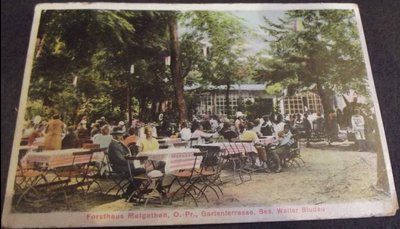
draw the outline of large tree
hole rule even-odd
[[[334,95],[345,93],[351,89],[355,90],[360,94],[369,97],[367,83],[366,70],[361,48],[359,36],[353,11],[349,10],[301,10],[287,12],[285,17],[277,23],[267,20],[264,29],[269,36],[270,52],[271,57],[264,62],[264,67],[260,72],[260,79],[279,84],[284,87],[298,89],[315,85],[323,104],[325,115],[333,108],[332,100]],[[384,162],[382,148],[379,147],[377,155],[377,187],[389,192],[386,169]]]
[[[243,42],[245,30],[240,20],[240,19],[229,13],[223,12],[196,11],[188,13],[184,16],[184,25],[187,27],[193,29],[190,32],[192,36],[196,37],[203,43],[203,47],[206,55],[202,60],[197,62],[197,68],[201,73],[202,79],[200,83],[205,86],[211,85],[218,86],[223,85],[225,88],[226,114],[231,114],[229,99],[231,85],[237,80],[239,76],[238,72],[241,66],[240,60],[244,50]],[[197,52],[197,55],[192,55],[198,57],[199,55]]]
[[[168,12],[167,18],[168,22],[169,35],[170,43],[170,53],[171,63],[170,68],[174,87],[175,91],[176,101],[178,106],[179,116],[179,123],[181,123],[187,119],[187,112],[186,105],[184,97],[184,76],[182,73],[182,63],[180,49],[179,45],[178,24],[178,12]]]
[[[268,36],[266,40],[270,48],[270,57],[262,62],[264,67],[260,70],[259,79],[272,83],[278,83],[284,87],[291,88],[291,92],[304,88],[315,86],[318,94],[321,98],[324,110],[326,115],[333,107],[332,101],[335,93],[344,93],[354,88],[360,94],[367,94],[366,85],[366,71],[363,59],[359,36],[353,11],[349,10],[298,10],[296,11],[288,11],[284,17],[280,19],[278,23],[265,19],[266,26],[261,27],[267,32]]]
[[[135,30],[132,24],[126,19],[135,15],[131,12],[126,13],[111,11],[77,10],[47,10],[42,13],[38,36],[29,94],[30,101],[42,101],[43,108],[41,114],[45,111],[51,112],[55,110],[61,112],[66,121],[73,122],[78,110],[87,100],[97,95],[102,88],[107,88],[109,84],[104,73],[99,71],[107,65],[112,65],[111,61],[103,65],[102,60],[112,60],[127,47],[134,44],[132,38]],[[112,72],[118,72],[113,67]],[[73,85],[73,81],[78,82]]]
[[[180,122],[188,118],[184,95],[184,83],[193,83],[194,76],[187,80],[187,75],[197,75],[197,82],[203,77],[203,83],[218,85],[226,85],[226,100],[229,101],[229,89],[237,74],[239,66],[239,55],[243,49],[241,45],[242,27],[239,20],[228,13],[199,11],[191,12],[122,11],[96,10],[77,10],[55,11],[50,10],[43,13],[40,26],[29,97],[33,105],[37,101],[42,101],[43,107],[61,111],[73,121],[78,114],[86,113],[94,119],[101,114],[118,119],[124,118],[124,114],[139,113],[139,117],[149,120],[156,118],[157,104],[166,99],[175,97]],[[164,66],[164,56],[171,56],[170,70]],[[129,68],[133,63],[135,70],[133,75],[129,73]],[[208,50],[206,58],[202,50],[208,43]],[[164,81],[169,75],[171,80]],[[144,115],[150,111],[152,115]]]
[[[77,113],[88,113],[95,118],[102,115],[117,119],[124,119],[127,111],[131,117],[132,96],[140,98],[140,104],[138,112],[143,113],[149,112],[145,108],[149,102],[155,104],[165,98],[158,93],[162,85],[157,83],[165,72],[163,57],[168,49],[165,41],[167,33],[166,26],[166,20],[161,20],[158,13],[145,11],[141,12],[125,11],[91,10],[80,10],[54,11],[50,10],[43,12],[40,25],[29,97],[33,101],[42,101],[43,107],[63,112],[65,118],[73,120]],[[129,67],[134,63],[136,70],[134,75],[129,74]],[[78,83],[72,84],[75,77]]]

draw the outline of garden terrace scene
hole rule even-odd
[[[41,15],[35,46],[23,127],[21,134],[13,197],[13,211],[27,213],[69,211],[117,211],[141,209],[216,207],[269,206],[280,204],[319,204],[388,199],[388,183],[376,116],[371,96],[354,10],[228,11],[157,11],[107,10],[44,10]]]

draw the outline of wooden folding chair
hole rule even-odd
[[[235,145],[237,147],[238,151],[242,152],[241,157],[240,157],[242,161],[242,170],[246,172],[245,173],[249,174],[251,181],[251,174],[257,170],[256,163],[257,156],[257,152],[252,152],[253,141],[249,140],[237,140]]]
[[[91,150],[92,156],[91,161],[87,166],[86,171],[83,171],[82,175],[83,179],[85,179],[90,182],[87,187],[87,191],[90,191],[89,190],[93,184],[97,184],[97,185],[99,189],[100,193],[102,193],[102,188],[99,182],[99,180],[102,174],[101,175],[102,170],[105,165],[104,161],[105,155],[106,150],[107,152],[107,148],[94,148],[92,149]]]
[[[232,178],[234,181],[236,185],[238,185],[250,180],[251,180],[251,174],[247,169],[246,171],[245,166],[247,161],[247,157],[245,154],[245,148],[242,144],[241,142],[224,142],[223,147],[225,150],[222,155],[223,161],[223,169],[227,168],[229,166],[233,171]],[[249,175],[250,179],[245,179],[243,175]]]
[[[23,166],[19,160],[18,163],[15,180],[15,195],[19,197],[16,202],[16,207],[23,199],[28,202],[31,202],[35,200],[40,199],[40,191],[35,187],[40,183],[47,183],[47,180],[45,176],[45,173],[41,171],[27,165]]]
[[[201,196],[204,196],[207,202],[209,201],[206,195],[204,195],[204,189],[198,187],[198,183],[200,180],[203,167],[201,167],[201,163],[202,157],[206,155],[202,152],[198,153],[194,153],[192,158],[186,158],[181,160],[187,161],[190,159],[194,162],[192,163],[188,163],[182,166],[179,170],[172,173],[174,178],[169,187],[168,193],[170,193],[170,189],[174,183],[177,183],[179,187],[176,191],[173,192],[169,200],[170,204],[172,202],[180,191],[183,190],[183,200],[188,194],[192,199],[198,207],[197,198]],[[198,194],[195,192],[199,192]]]
[[[116,189],[117,190],[115,195],[118,196],[121,191],[121,193],[123,196],[125,192],[125,188],[129,185],[129,181],[126,178],[126,177],[121,176],[118,172],[113,170],[112,168],[112,164],[111,164],[109,159],[109,155],[107,151],[105,151],[104,154],[105,154],[105,158],[107,169],[105,175],[106,173],[106,178],[112,180],[114,184],[113,185],[113,186],[108,189],[105,194],[109,194],[112,190]]]
[[[96,181],[97,182],[95,178],[100,171],[97,165],[92,161],[94,153],[105,149],[99,150],[93,150],[82,152],[73,152],[73,158],[71,166],[67,166],[61,169],[56,169],[55,173],[57,177],[65,179],[69,181],[67,186],[62,188],[67,192],[77,190],[78,188],[83,189],[85,196],[89,190],[90,186]]]
[[[203,194],[205,195],[205,191],[209,188],[213,190],[219,200],[218,191],[213,187],[216,187],[220,192],[223,196],[223,192],[222,190],[217,182],[217,180],[220,184],[220,175],[222,168],[222,152],[219,146],[195,146],[201,150],[200,151],[204,153],[204,156],[201,165],[201,167],[198,172],[202,183],[201,191],[198,195]]]
[[[132,186],[134,190],[126,200],[126,201],[131,202],[132,200],[135,202],[140,203],[144,201],[144,206],[147,206],[149,200],[153,198],[153,196],[149,194],[153,193],[160,181],[161,183],[164,175],[160,170],[154,170],[150,172],[146,172],[142,174],[134,175],[133,173],[133,169],[131,165],[136,161],[137,161],[144,165],[148,164],[148,156],[127,156],[124,158],[128,161],[127,165],[129,169],[129,173],[130,177],[129,181]],[[162,193],[158,193],[158,197],[162,205],[163,203],[163,198]]]
[[[82,173],[87,174],[88,170],[84,169],[90,165],[90,164],[93,153],[90,150],[85,152],[73,152],[73,158],[71,164],[69,164],[59,167],[53,169],[49,169],[46,171],[46,175],[54,174],[55,178],[50,181],[42,183],[36,185],[35,188],[40,194],[42,198],[52,199],[53,198],[60,194],[63,194],[65,203],[68,205],[68,193],[75,193],[78,188],[82,188],[84,191],[84,187],[92,183],[88,181],[82,177]]]
[[[290,144],[289,151],[284,159],[288,166],[299,167],[300,167],[305,165],[305,161],[301,158],[300,149],[300,141],[297,135],[292,137],[294,141],[291,145]]]

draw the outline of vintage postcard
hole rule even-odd
[[[1,225],[8,228],[167,225],[231,223],[392,216],[397,212],[398,204],[387,145],[359,13],[357,6],[352,4],[141,4],[109,3],[63,3],[36,5],[27,58]]]

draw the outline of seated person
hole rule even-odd
[[[275,133],[275,137],[278,138],[279,138],[278,133],[283,131],[286,124],[283,119],[283,116],[280,114],[277,115],[276,123],[274,123],[273,128]]]
[[[313,122],[313,127],[316,133],[317,137],[318,138],[319,138],[323,135],[324,127],[324,121],[323,117],[322,117],[320,112],[317,112],[317,116],[315,120]]]
[[[254,124],[252,122],[248,122],[246,126],[246,130],[243,131],[240,136],[239,135],[240,140],[247,141],[252,141],[254,143],[260,142],[256,132],[253,130]]]
[[[93,143],[95,144],[99,144],[100,146],[100,148],[108,148],[112,140],[112,136],[110,135],[109,134],[109,129],[108,125],[103,125],[105,126],[101,127],[101,133],[97,134],[93,137]]]
[[[78,138],[74,131],[74,126],[69,126],[67,129],[67,133],[63,139],[62,140],[62,149],[66,149],[77,148],[78,144]]]
[[[229,122],[225,122],[223,125],[223,126],[219,132],[218,132],[221,137],[222,135],[224,139],[229,139],[227,140],[232,141],[232,139],[234,139],[238,137],[237,133],[236,132],[232,130],[231,125]]]
[[[99,133],[100,133],[100,127],[99,123],[94,123],[93,125],[92,123],[92,128],[90,132],[90,138],[93,138],[94,136],[95,135]],[[78,132],[78,137],[81,138],[86,138],[86,136],[82,131],[82,135],[81,137],[79,133]]]
[[[306,146],[309,147],[310,147],[311,130],[311,123],[308,119],[308,114],[304,114],[303,119],[303,125],[305,133],[305,137],[307,142]]]
[[[146,127],[152,129],[152,136],[156,138],[157,136],[158,138],[157,129],[154,125],[154,127],[152,127],[149,125],[144,126],[144,124],[141,124],[141,127],[139,128],[138,135],[139,138],[143,138],[147,135],[145,135],[145,131]],[[165,135],[168,136],[170,135]]]
[[[153,128],[150,126],[146,126],[144,129],[145,138],[141,138],[137,143],[139,147],[139,152],[145,152],[150,151],[157,150],[159,149],[159,145],[158,140],[153,137]],[[165,174],[165,165],[166,165],[164,161],[153,161],[154,170],[155,169],[160,171]],[[162,195],[166,195],[162,188],[162,181],[157,183],[158,184],[156,188],[158,192],[162,194]]]
[[[80,122],[77,127],[76,129],[77,135],[79,139],[84,139],[89,138],[87,130],[84,126],[82,122]]]
[[[121,141],[123,137],[123,132],[120,128],[116,127],[111,134],[112,134],[113,138],[109,146],[108,151],[109,158],[111,166],[114,171],[118,173],[122,176],[126,178],[130,178],[130,173],[128,165],[128,161],[124,157],[131,155],[131,154],[127,146],[124,145]],[[134,192],[141,184],[141,180],[135,180],[131,183],[130,183],[124,195],[125,198],[128,198],[132,192]],[[145,174],[146,172],[144,168],[136,168],[132,162],[129,162],[132,176],[136,176],[141,174]]]
[[[204,144],[206,139],[213,137],[216,134],[214,133],[207,133],[203,131],[203,127],[202,124],[198,124],[197,128],[196,129],[192,134],[192,138],[197,138],[197,144]]]
[[[181,125],[181,129],[179,133],[180,134],[180,138],[184,141],[189,141],[191,137],[191,131],[188,127],[186,122],[183,122]]]
[[[135,134],[135,128],[131,127],[130,129],[129,127],[128,134],[129,134],[123,141],[124,144],[128,146],[131,144],[136,144],[137,142],[137,136]]]
[[[285,125],[283,131],[279,132],[278,135],[278,142],[275,149],[272,151],[274,155],[274,157],[279,156],[281,163],[279,163],[278,171],[282,170],[281,169],[281,165],[285,166],[285,160],[284,160],[286,155],[290,150],[290,146],[294,143],[293,136],[290,130],[290,126],[289,125]]]
[[[144,129],[144,133],[145,137],[140,139],[138,142],[139,150],[139,152],[143,152],[156,150],[159,149],[159,144],[156,138],[153,137],[153,128],[150,126],[146,126]]]
[[[263,123],[261,119],[258,118],[254,120],[253,126],[252,130],[258,135],[256,136],[263,136],[261,132],[261,127]]]
[[[263,116],[263,118],[264,121],[262,125],[260,130],[263,136],[272,136],[274,132],[273,127],[273,125],[271,121],[270,121],[268,116],[267,115]]]
[[[243,141],[250,141],[254,143],[258,143],[259,141],[259,139],[256,132],[253,130],[254,125],[252,122],[248,122],[246,125],[246,130],[244,130],[244,126],[241,125],[241,133],[239,137],[240,140]],[[257,154],[253,152],[249,152],[249,154],[252,164],[255,165],[257,158]]]
[[[230,126],[232,125],[228,122],[224,122],[222,126],[222,128],[217,132],[221,135],[223,135],[224,132],[231,130]]]
[[[122,121],[121,120],[118,124],[118,128],[119,126],[125,134],[126,131],[126,127],[124,122]]]

